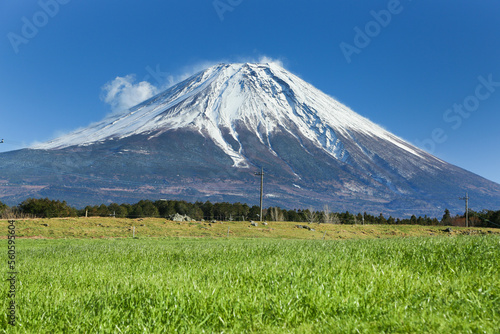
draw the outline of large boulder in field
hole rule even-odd
[[[170,216],[170,220],[174,221],[175,222],[192,221],[194,220],[192,219],[186,215],[181,215],[178,213],[175,214]]]

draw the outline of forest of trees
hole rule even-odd
[[[134,204],[120,204],[112,203],[107,205],[89,206],[79,210],[68,205],[65,201],[53,200],[46,198],[39,199],[31,198],[14,207],[10,207],[0,202],[0,217],[6,218],[19,217],[35,217],[39,218],[97,216],[105,217],[110,216],[121,218],[132,218],[155,217],[168,218],[176,213],[188,216],[196,220],[242,221],[259,220],[260,209],[257,205],[251,207],[246,204],[221,202],[222,203],[200,202],[191,203],[179,200],[160,200],[156,201],[142,200]],[[383,214],[375,215],[364,213],[353,214],[347,211],[339,213],[331,212],[326,205],[323,210],[303,209],[286,210],[278,207],[270,207],[263,210],[263,219],[267,221],[286,221],[316,223],[347,224],[397,224],[458,226],[465,225],[465,216],[451,216],[450,211],[446,209],[441,219],[413,215],[409,218],[401,219],[390,216],[385,218]],[[480,212],[469,210],[470,226],[495,227],[500,227],[500,211],[484,210]]]

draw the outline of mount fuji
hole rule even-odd
[[[0,201],[15,204],[27,197],[46,197],[64,199],[72,205],[98,204],[112,202],[130,202],[146,198],[173,198],[194,201],[238,201],[254,204],[258,203],[259,187],[255,172],[263,168],[265,173],[265,206],[276,205],[288,208],[322,207],[325,203],[337,211],[369,212],[405,216],[412,214],[441,215],[445,208],[463,213],[463,204],[457,199],[468,191],[474,209],[498,208],[500,201],[500,185],[445,162],[412,145],[358,114],[276,64],[221,64],[207,69],[120,114],[112,114],[101,121],[45,143],[30,148],[0,154]]]

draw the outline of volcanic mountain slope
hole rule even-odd
[[[459,211],[464,209],[458,198],[467,191],[480,207],[474,209],[497,208],[500,200],[500,185],[447,163],[415,147],[351,110],[276,64],[220,64],[201,72],[121,114],[112,115],[99,122],[56,139],[29,149],[0,154],[0,201],[15,202],[29,196],[45,196],[64,199],[75,205],[113,201],[133,201],[143,198],[180,198],[188,200],[237,201],[256,204],[258,194],[258,178],[253,174],[262,167],[266,174],[265,205],[278,205],[289,208],[320,207],[325,203],[335,210],[406,215],[410,213],[440,215],[445,207]]]

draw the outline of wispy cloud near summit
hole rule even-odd
[[[128,75],[124,77],[117,77],[103,86],[101,99],[106,103],[110,105],[113,112],[117,112],[128,109],[153,96],[160,91],[157,87],[146,81],[136,82],[135,75]]]

